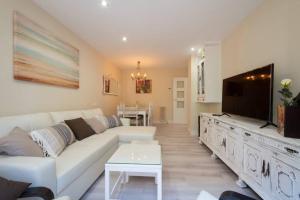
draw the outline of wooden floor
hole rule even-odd
[[[157,125],[158,129],[156,137],[162,146],[163,172],[163,200],[196,200],[198,195],[201,190],[206,190],[218,198],[223,191],[230,190],[235,191],[257,198],[256,194],[250,188],[240,189],[235,183],[237,176],[224,164],[219,160],[213,160],[210,158],[211,152],[205,146],[199,145],[197,137],[192,137],[188,132],[186,126],[180,125]],[[156,186],[153,178],[132,177],[134,178],[130,178],[130,182],[121,187],[121,191],[116,197],[123,200],[152,200],[156,199]],[[82,200],[104,200],[104,176],[102,175],[84,196]]]

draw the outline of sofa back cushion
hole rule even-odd
[[[1,137],[8,135],[12,129],[13,130],[15,127],[19,127],[24,130],[28,132],[32,131],[32,130],[50,126],[54,123],[49,113],[36,113],[38,114],[19,115],[15,116],[3,117],[0,118],[0,137]]]
[[[101,109],[100,108],[96,108],[94,109],[82,110],[83,117],[86,118],[90,118],[94,117],[98,115],[103,115],[103,113]]]
[[[65,121],[66,120],[74,119],[78,118],[82,118],[83,116],[82,111],[78,110],[74,110],[76,111],[68,111],[54,112],[50,112],[50,114],[52,118],[55,123],[60,123]]]
[[[65,122],[70,128],[73,132],[77,140],[82,140],[87,137],[91,136],[92,135],[97,133],[83,120],[85,119],[79,118],[75,118],[77,119],[65,120]]]

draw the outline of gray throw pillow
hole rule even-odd
[[[117,122],[118,126],[123,126],[123,124],[120,118],[121,117],[119,117],[115,115],[113,115],[113,116]]]
[[[90,127],[98,134],[102,133],[106,130],[106,126],[99,120],[97,118],[93,117],[94,118],[85,119],[85,120]]]
[[[41,148],[35,143],[25,131],[18,127],[15,127],[10,133],[10,134],[4,137],[0,138],[0,153],[2,153],[6,154],[10,156],[22,156],[39,157],[43,157],[43,153]]]
[[[106,119],[108,123],[108,128],[112,128],[120,126],[122,126],[122,123],[118,117],[114,115],[110,116],[107,116]]]

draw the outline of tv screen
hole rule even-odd
[[[232,114],[269,121],[272,122],[273,114],[272,110],[273,108],[273,83],[274,65],[272,64],[267,66],[260,68],[232,77],[223,80],[223,91],[222,108],[222,112]]]

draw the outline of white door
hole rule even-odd
[[[174,78],[173,81],[173,123],[186,124],[187,124],[187,78]]]

